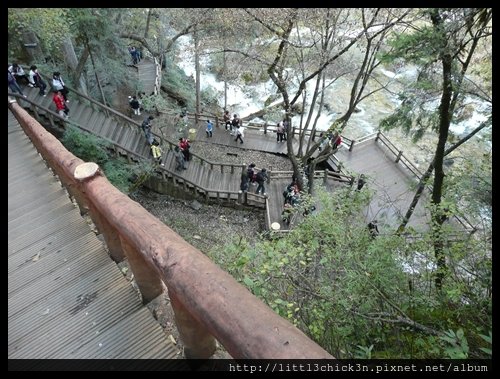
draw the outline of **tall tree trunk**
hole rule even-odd
[[[83,68],[88,57],[89,56],[87,47],[86,46],[83,52],[79,63],[72,40],[70,36],[66,36],[62,43],[62,49],[64,53],[64,56],[67,67],[70,69],[71,77],[72,81],[77,88],[83,93],[87,96],[87,90],[85,81],[82,75]]]
[[[226,74],[227,66],[226,57],[226,53],[224,49],[223,56],[223,72],[224,90],[224,110],[227,110],[227,85]]]
[[[441,227],[446,219],[444,211],[440,206],[442,198],[442,191],[444,179],[444,174],[443,165],[445,146],[448,137],[448,133],[451,120],[450,109],[450,105],[453,91],[451,69],[452,71],[452,59],[451,54],[447,53],[442,56],[443,83],[442,94],[439,110],[439,136],[434,159],[434,178],[432,196],[432,202],[435,208],[432,217],[434,251],[437,265],[437,270],[435,282],[437,290],[442,289],[442,282],[445,275],[446,267],[446,263],[444,253],[444,245]]]
[[[195,77],[196,85],[196,106],[195,123],[197,126],[199,119],[199,115],[201,112],[201,103],[200,99],[201,95],[200,70],[199,55],[199,42],[198,33],[196,28],[194,32],[195,54],[195,71],[196,79]]]

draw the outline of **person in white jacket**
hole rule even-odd
[[[30,68],[29,74],[28,78],[30,83],[33,87],[37,87],[41,90],[39,90],[39,94],[42,96],[46,96],[45,91],[47,85],[46,84],[42,79],[39,73],[36,65],[32,65]]]
[[[56,91],[60,91],[62,94],[66,102],[69,102],[67,95],[69,91],[66,87],[64,82],[60,74],[60,72],[55,72],[53,73],[52,86],[55,92]]]

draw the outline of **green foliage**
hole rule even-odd
[[[129,166],[130,166],[125,158],[120,157],[109,160],[103,164],[102,168],[108,180],[116,187],[121,191],[125,193],[129,193],[129,188],[131,184],[131,180],[133,173]]]
[[[42,50],[46,53],[51,53],[57,50],[64,38],[70,34],[70,29],[68,17],[68,9],[62,8],[10,8],[8,11],[8,30],[14,39],[20,39],[23,32],[28,31],[35,32],[39,39],[42,46]]]
[[[492,333],[490,329],[488,336],[481,334],[478,335],[483,339],[483,340],[487,342],[489,346],[488,348],[484,347],[481,347],[480,350],[484,352],[491,358],[492,354],[492,348],[491,350],[492,342]]]
[[[163,71],[162,86],[166,87],[168,93],[174,95],[178,102],[178,105],[185,107],[190,111],[195,108],[195,92],[194,79],[186,76],[183,70],[178,67],[178,66],[171,63],[167,63],[168,70]]]
[[[109,144],[101,138],[81,131],[73,126],[68,126],[61,141],[66,148],[81,159],[88,162],[95,162],[102,168],[109,181],[122,192],[128,193],[134,190],[143,183],[146,178],[153,173],[154,164],[150,162],[134,164],[129,164],[125,158],[112,156],[109,148]]]
[[[357,345],[357,351],[356,349],[355,354],[354,358],[357,359],[371,359],[371,353],[374,346],[373,344],[368,347],[359,345]]]
[[[147,112],[154,113],[158,110],[158,111],[163,112],[167,112],[171,111],[170,107],[167,101],[160,95],[148,95],[150,96],[145,96],[141,98],[142,106]]]
[[[446,343],[446,347],[444,349],[446,356],[451,359],[464,359],[468,358],[469,347],[463,331],[460,327],[456,333],[452,330],[446,331],[443,336],[439,338]]]
[[[476,330],[479,325],[491,325],[491,303],[488,299],[488,281],[484,285],[477,277],[473,281],[460,275],[459,270],[463,267],[478,274],[481,268],[465,260],[473,250],[476,255],[481,249],[481,240],[451,240],[447,230],[442,231],[446,242],[445,253],[450,258],[449,269],[453,274],[446,277],[442,292],[436,292],[432,286],[434,275],[434,254],[432,248],[432,233],[427,233],[411,238],[383,233],[373,240],[369,235],[362,211],[370,199],[369,191],[338,190],[333,197],[318,189],[317,211],[305,218],[285,237],[273,240],[259,239],[253,243],[244,239],[209,252],[212,258],[270,306],[276,313],[292,322],[337,358],[433,358],[475,356],[485,356],[484,339],[466,340],[464,331]],[[421,329],[412,327],[413,321],[438,331],[438,336],[425,334]],[[481,276],[491,279],[491,273],[483,272]],[[442,330],[457,330],[453,334],[440,332]]]
[[[83,132],[73,126],[69,126],[64,133],[62,140],[63,145],[75,155],[81,159],[88,162],[94,162],[102,166],[109,158],[107,150],[109,144],[100,138],[96,136]]]

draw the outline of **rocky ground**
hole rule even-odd
[[[141,189],[129,196],[137,202],[180,235],[187,241],[201,251],[207,254],[210,250],[223,246],[238,236],[257,234],[263,231],[264,223],[264,215],[262,210],[238,210],[233,208],[216,205],[200,204],[196,202],[177,199],[145,189]],[[173,312],[166,290],[163,295],[151,302],[148,307],[164,329],[167,336],[171,341],[176,343],[179,350],[179,357],[182,357],[182,344],[175,324]],[[242,160],[241,148],[221,146],[203,142],[196,142],[191,149],[195,152],[213,161],[228,163],[248,164],[250,162]],[[267,153],[251,151],[251,162],[255,163],[257,167],[268,167],[272,166],[274,170],[291,170],[292,166],[288,158]],[[214,358],[231,358],[219,344]],[[132,275],[125,262],[119,265],[130,281]],[[238,153],[237,157],[226,153]]]

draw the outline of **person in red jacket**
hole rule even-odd
[[[55,103],[58,114],[65,119],[69,118],[68,117],[68,113],[69,111],[66,105],[66,103],[62,93],[59,89],[54,95],[53,98],[53,102]]]

